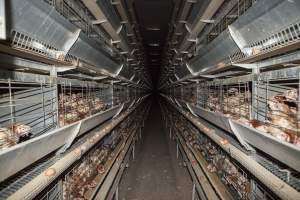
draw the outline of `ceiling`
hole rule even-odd
[[[142,39],[143,44],[145,48],[147,61],[147,66],[153,79],[153,83],[156,83],[159,74],[159,70],[161,65],[163,48],[165,43],[168,32],[169,22],[172,14],[173,6],[173,0],[136,0],[132,3],[135,10],[138,25]]]

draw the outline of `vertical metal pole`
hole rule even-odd
[[[5,6],[5,0],[0,0],[0,40],[6,40],[6,21]]]
[[[178,160],[179,157],[179,146],[177,141],[176,146],[176,156]]]
[[[112,106],[111,107],[115,106],[114,105],[114,85],[113,81],[111,81],[112,93],[112,97],[111,102],[112,100],[111,104]]]
[[[135,158],[135,144],[133,144],[132,155],[133,161]]]
[[[58,184],[59,193],[59,197],[61,197],[58,199],[63,199],[64,198],[63,191],[63,182],[61,179]]]
[[[119,198],[119,190],[118,185],[115,192],[115,200],[118,200]]]
[[[140,141],[142,138],[142,127],[140,127],[139,135]]]
[[[13,104],[12,100],[13,102],[12,97],[11,79],[9,77],[8,81],[9,85],[9,99],[10,111],[11,123],[11,127],[13,127],[14,122],[15,124],[14,109],[14,102]]]
[[[253,77],[254,77],[252,83],[252,101],[250,117],[251,121],[253,119],[258,119],[258,109],[259,105],[258,100],[258,92],[257,87],[258,81],[257,76],[254,75],[257,75],[259,73],[259,69],[258,68],[254,68],[252,71]],[[255,110],[254,108],[255,106]]]
[[[192,196],[192,200],[195,200],[196,192],[196,186],[197,185],[193,184]]]
[[[42,97],[42,103],[43,115],[43,119],[44,129],[46,126],[46,117],[45,102],[45,97],[43,88],[43,86],[44,88],[43,83],[40,84]]]
[[[59,104],[58,100],[59,101],[58,97],[59,97],[57,81],[57,75],[56,66],[52,66],[51,70],[50,71],[50,75],[51,81],[50,83],[51,87],[55,88],[54,92],[53,90],[53,95],[52,99],[54,100],[54,104],[52,108],[56,113],[56,127],[59,127]],[[64,82],[64,87],[61,89],[63,90],[62,92],[65,96],[65,84]],[[63,110],[63,114],[65,115],[65,110]],[[63,101],[63,105],[64,107],[64,103]]]

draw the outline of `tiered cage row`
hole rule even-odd
[[[169,109],[167,115],[168,116],[172,115],[171,123],[174,124],[173,130],[178,136],[183,138],[185,143],[188,145],[189,152],[185,152],[188,154],[190,153],[195,156],[195,160],[189,161],[194,165],[199,162],[205,173],[209,173],[209,176],[217,176],[223,185],[217,185],[226,188],[234,199],[276,199],[276,197],[271,193],[259,182],[241,165],[233,159],[231,157],[229,154],[222,150],[222,148],[212,140],[200,131],[193,126],[185,117]],[[176,139],[180,140],[179,138]]]
[[[299,134],[298,119],[299,79],[298,75],[295,77],[272,77],[272,73],[277,73],[282,74],[287,69],[270,72],[263,72],[256,76],[248,75],[240,77],[227,78],[210,81],[205,81],[198,83],[196,89],[191,90],[191,86],[183,87],[184,92],[183,96],[177,96],[178,99],[184,98],[186,102],[196,106],[229,118],[268,134],[282,141],[290,143],[296,146],[299,146]],[[194,100],[195,92],[197,97],[196,101]]]
[[[50,130],[54,129],[58,126],[57,113],[58,115],[57,100],[57,90],[56,85],[50,83],[36,82],[25,82],[15,81],[8,79],[10,80],[1,80],[1,86],[0,107],[1,111],[0,132],[1,137],[0,142],[0,151],[8,148],[31,138],[45,133]]]
[[[116,107],[137,97],[128,94],[134,93],[135,88],[131,87],[127,87],[120,85],[115,85],[105,82],[84,81],[60,78],[55,82],[50,83],[42,82],[33,82],[6,80],[1,80],[1,99],[0,134],[1,138],[0,151],[8,148],[31,138],[39,136],[57,128],[65,126],[103,112],[111,108]]]
[[[63,176],[56,180],[54,185],[47,188],[44,192],[40,194],[40,198],[44,200],[57,199],[71,200],[74,199],[90,199],[94,198],[98,191],[100,186],[104,184],[111,169],[118,161],[118,158],[122,151],[126,151],[125,147],[127,143],[133,143],[137,136],[136,133],[139,123],[141,112],[134,111],[131,116],[127,118],[116,127],[89,151],[88,151],[84,157],[76,162]],[[127,161],[124,161],[124,167]],[[97,134],[97,129],[94,134]],[[127,151],[131,152],[132,149]]]
[[[96,83],[83,82],[79,84],[72,85],[72,83],[66,81],[58,86],[59,100],[59,115],[60,127],[80,120],[100,112],[107,110],[113,106],[112,97],[112,87],[110,84]]]
[[[257,162],[263,166],[286,183],[299,191],[299,186],[300,182],[298,177],[299,163],[298,165],[299,150],[299,130],[298,125],[299,121],[298,117],[299,101],[299,67],[281,69],[240,76],[227,77],[211,80],[204,79],[197,83],[179,86],[174,86],[175,89],[181,88],[181,92],[177,93],[173,98],[181,100],[181,108],[191,112],[202,119],[207,120],[207,125],[215,129],[226,138],[230,138],[230,142],[239,144],[241,149],[252,152],[252,154],[258,156]],[[196,93],[197,101],[192,100]],[[182,105],[186,104],[191,105],[187,107]],[[255,189],[259,190],[258,185]]]

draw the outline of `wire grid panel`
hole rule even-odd
[[[110,85],[108,84],[97,83],[87,82],[81,82],[77,84],[72,83],[72,81],[65,81],[60,83],[58,87],[59,97],[59,115],[60,127],[80,120],[102,111],[104,111],[110,107],[111,107],[111,98]]]
[[[54,59],[58,61],[67,62],[71,64],[77,60],[75,57],[65,53],[65,52],[54,47],[40,40],[34,39],[34,37],[18,31],[12,30],[12,46],[15,48],[21,49],[30,52],[52,59]]]
[[[270,52],[271,51],[285,47],[286,47],[299,42],[300,40],[300,22],[295,22],[297,23],[290,24],[288,27],[284,28],[276,33],[271,35],[263,40],[257,41],[250,44],[249,45],[230,56],[231,61],[236,63],[244,59],[255,56]]]
[[[209,95],[209,87],[208,89],[207,84],[206,82],[202,82],[197,85],[197,106],[204,108],[207,108],[207,106]]]
[[[197,104],[198,106],[208,110],[221,113],[229,117],[238,119],[243,118],[249,119],[251,115],[251,82],[247,81],[243,82],[239,81],[234,82],[230,80],[225,79],[223,80],[219,80],[204,82],[199,83],[196,88],[197,94]]]
[[[1,148],[12,146],[17,143],[19,143],[32,137],[40,135],[56,127],[57,125],[57,110],[56,85],[53,85],[45,83],[32,83],[18,82],[10,80],[0,81],[0,120],[1,132],[6,134],[7,137],[1,137]],[[10,142],[4,140],[6,139]]]
[[[93,36],[97,35],[97,37],[96,37],[100,42],[104,42],[104,41],[106,37],[103,31],[93,24],[91,20],[92,18],[88,13],[84,6],[78,1],[74,0],[45,0],[46,2],[55,8],[58,12],[72,23],[78,27],[89,36]]]
[[[62,181],[58,181],[54,186],[49,189],[45,193],[40,199],[43,200],[63,200],[63,188]]]
[[[239,82],[236,84],[225,84],[227,83],[222,84],[222,90],[220,94],[222,95],[222,112],[229,115],[234,118],[243,118],[250,119],[251,113],[251,86],[249,82]]]
[[[248,9],[252,7],[252,5],[258,0],[239,0],[235,3],[237,4],[231,9],[231,11],[226,14],[217,24],[213,24],[213,27],[206,37],[208,43],[213,41],[219,35],[231,24],[240,16],[245,13]]]
[[[261,79],[255,83],[256,93],[254,97],[253,108],[253,114],[255,119],[263,123],[264,124],[260,126],[262,131],[266,132],[281,140],[294,144],[299,145],[299,89],[299,73],[298,75],[298,79],[270,80],[267,76]]]
[[[192,104],[195,105],[197,101],[197,84],[193,83],[195,84],[189,84],[183,88],[182,89],[182,96],[183,100]]]
[[[122,85],[116,84],[114,84],[113,87],[113,104],[116,105],[120,105],[122,103],[126,102],[127,96],[127,87]],[[129,95],[131,99],[135,99],[136,98],[136,94],[134,88],[129,88],[129,94],[131,95]]]
[[[250,199],[252,188],[251,189],[250,179],[246,172],[230,158],[227,154],[223,152],[221,148],[219,147],[212,141],[204,135],[199,132],[191,123],[185,123],[187,120],[181,117],[176,124],[180,124],[181,133],[183,134],[187,141],[192,147],[195,150],[204,157],[208,164],[206,168],[211,173],[215,172],[219,177],[224,184],[232,191],[232,195],[237,199]]]

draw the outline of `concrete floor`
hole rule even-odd
[[[124,173],[119,188],[119,200],[186,200],[191,199],[192,189],[192,182],[189,174],[187,170],[183,165],[181,158],[177,159],[176,156],[176,146],[174,141],[170,141],[168,135],[163,128],[163,123],[158,103],[154,101],[151,108],[148,119],[147,119],[143,133],[142,140],[138,142],[136,149],[136,157],[134,161],[130,161],[130,166]]]

